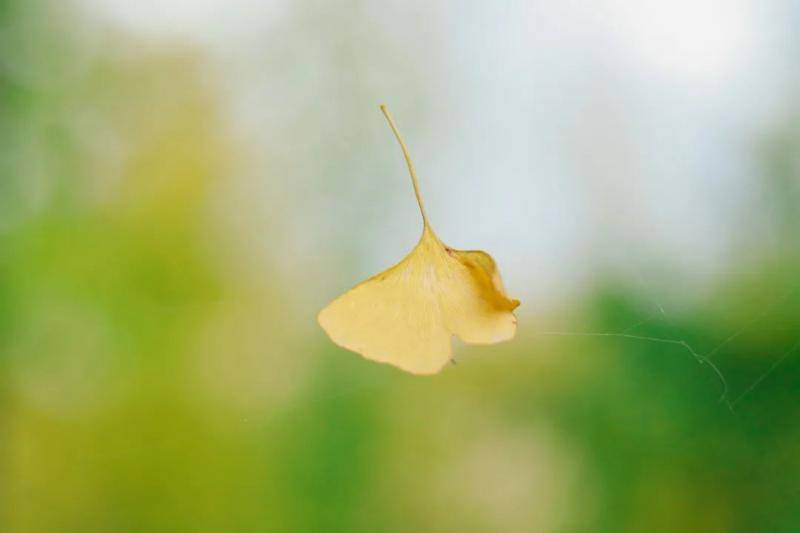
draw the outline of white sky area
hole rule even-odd
[[[337,291],[396,262],[417,241],[420,223],[401,155],[377,108],[384,101],[392,109],[411,149],[435,230],[453,247],[486,249],[496,257],[509,289],[524,300],[544,303],[589,282],[601,266],[650,286],[667,272],[701,281],[728,268],[742,209],[760,179],[753,146],[780,121],[797,84],[796,46],[791,33],[799,21],[789,2],[730,0],[640,0],[465,2],[390,1],[365,3],[352,17],[347,11],[358,3],[179,0],[83,0],[95,11],[131,31],[153,39],[190,40],[207,49],[227,83],[224,97],[254,152],[270,153],[249,179],[277,172],[285,180],[262,187],[264,210],[290,217],[284,224],[286,268],[315,270],[336,261],[352,276]],[[349,262],[337,247],[337,224],[358,234]]]

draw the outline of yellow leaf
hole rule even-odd
[[[507,297],[495,263],[489,254],[482,251],[460,251],[447,247],[431,229],[423,204],[415,171],[406,146],[388,109],[382,105],[382,110],[400,145],[408,167],[424,224],[422,236],[416,247],[398,264],[358,285],[333,301],[318,314],[318,322],[335,343],[375,361],[391,364],[414,374],[435,374],[452,358],[451,336],[455,335],[467,343],[490,344],[513,338],[516,330],[516,319],[512,312],[520,302]]]

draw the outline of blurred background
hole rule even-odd
[[[0,532],[255,531],[800,532],[800,4],[791,0],[630,0],[505,2],[176,0],[0,0]],[[511,296],[521,299],[517,340],[489,347],[456,346],[457,363],[434,377],[414,377],[335,347],[316,324],[316,312],[350,286],[398,261],[417,241],[422,226],[401,155],[378,104],[391,108],[413,154],[433,226],[451,247],[484,249],[495,255]]]

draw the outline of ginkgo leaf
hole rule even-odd
[[[396,265],[356,286],[333,301],[318,314],[318,322],[335,343],[375,361],[391,364],[414,374],[435,374],[452,358],[451,336],[456,335],[466,343],[489,344],[512,339],[516,330],[516,319],[512,312],[520,302],[507,296],[495,262],[490,255],[482,251],[460,251],[448,247],[436,236],[429,223],[422,200],[416,174],[407,148],[388,109],[382,105],[382,110],[400,145],[408,167],[423,221],[422,237],[414,249]]]

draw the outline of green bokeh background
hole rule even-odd
[[[0,166],[0,532],[277,531],[800,532],[800,232],[800,188],[795,160],[800,149],[800,121],[790,119],[753,147],[762,166],[771,240],[741,247],[742,263],[706,283],[703,297],[666,314],[640,285],[602,271],[578,294],[544,312],[526,314],[523,301],[518,339],[492,347],[456,346],[459,363],[433,378],[419,378],[363,360],[330,344],[313,319],[319,304],[354,282],[348,238],[368,240],[381,232],[343,228],[335,237],[341,249],[289,258],[274,238],[285,229],[287,212],[261,213],[249,190],[231,179],[248,167],[248,153],[228,127],[218,101],[226,89],[205,71],[202,54],[191,46],[145,43],[123,32],[101,32],[60,4],[0,1]],[[349,152],[317,153],[331,174],[303,191],[310,210],[316,197],[357,186],[346,184]],[[330,94],[332,113],[343,116],[356,106],[377,107],[349,88],[342,73],[342,95]],[[311,16],[320,5],[297,7],[301,23],[319,25],[294,39],[325,39],[326,23]],[[348,209],[374,214],[377,184],[366,192],[351,191]],[[281,153],[267,153],[275,172],[261,177],[267,189],[285,178]],[[315,130],[311,113],[286,136]],[[320,219],[295,212],[292,224],[318,224]],[[666,292],[693,291],[665,276]],[[709,355],[727,383],[694,355]],[[297,263],[296,274],[280,265]]]

